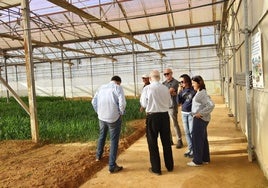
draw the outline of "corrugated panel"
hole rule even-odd
[[[0,10],[3,8],[9,8],[20,5],[21,0],[1,0],[0,3]]]
[[[72,5],[79,8],[89,15],[96,17],[97,21],[93,21],[82,17],[73,12],[66,11],[64,7],[60,7],[46,0],[40,0],[36,1],[30,1],[32,36],[33,40],[43,42],[38,45],[46,46],[46,43],[56,45],[64,44],[82,42],[82,45],[70,45],[72,49],[86,50],[93,53],[109,55],[125,52],[128,53],[132,50],[132,43],[135,43],[134,48],[137,51],[152,51],[163,50],[173,48],[185,48],[193,46],[212,44],[216,44],[217,34],[215,29],[215,25],[220,23],[222,14],[222,7],[223,1],[217,0],[166,0],[120,0],[116,1],[112,0],[72,0]],[[19,6],[13,8],[0,10],[0,44],[2,49],[15,54],[13,50],[8,49],[13,48],[23,49],[23,43],[18,41],[14,36],[23,39],[23,31],[21,25],[21,11]],[[20,0],[1,0],[0,5],[2,8],[20,3]],[[116,30],[99,25],[103,22],[116,29]],[[51,48],[56,59],[59,49]],[[79,56],[79,54],[74,52],[68,53],[72,56]],[[122,33],[134,38],[128,40]],[[80,53],[81,57],[86,55]],[[51,53],[50,57],[53,57],[53,53]]]

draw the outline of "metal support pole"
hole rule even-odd
[[[137,97],[137,89],[136,74],[137,73],[136,66],[137,66],[135,53],[134,50],[134,42],[132,42],[132,50],[133,64],[133,75],[134,89],[134,96]]]
[[[24,32],[24,40],[25,60],[26,66],[27,80],[28,90],[29,110],[30,114],[31,130],[32,140],[37,143],[39,141],[38,122],[37,116],[36,101],[36,94],[35,87],[33,62],[32,51],[31,35],[30,30],[30,18],[29,1],[27,0],[22,0],[21,2],[22,16]]]
[[[7,60],[8,58],[5,54],[4,56],[4,60],[5,72],[5,76],[6,82],[8,85],[8,80],[7,65]],[[6,91],[7,103],[9,103],[9,97],[10,99],[8,88]]]
[[[61,56],[62,70],[62,75],[63,87],[63,91],[64,99],[66,99],[66,93],[65,78],[64,63],[63,54],[63,50],[61,47]]]
[[[191,78],[193,76],[191,70],[191,50],[192,49],[188,48],[188,53],[189,67],[189,74]]]
[[[246,119],[247,126],[247,130],[248,148],[248,159],[251,163],[253,160],[253,148],[254,150],[252,143],[252,136],[251,117],[251,96],[250,85],[249,60],[249,34],[248,15],[248,1],[246,0],[244,0],[244,13],[245,31],[245,61],[246,75],[246,106],[247,116],[246,114],[247,120]]]
[[[229,65],[228,58],[229,54],[225,54],[227,53],[225,49],[224,60],[224,62],[226,66],[224,67],[226,67],[225,72],[226,70],[226,75],[225,79],[227,87],[227,95],[228,107],[227,105],[228,109],[230,115],[230,88],[229,88],[230,86],[229,81],[229,76],[230,78],[229,73]],[[227,40],[225,37],[225,47],[227,47],[227,43],[226,40]]]
[[[234,110],[233,114],[234,112],[235,124],[236,128],[238,128],[237,115],[237,93],[236,76],[236,56],[235,39],[236,39],[235,36],[235,15],[236,17],[233,6],[232,9],[232,42],[233,40],[232,44],[232,48],[233,64],[233,75],[234,91]]]
[[[15,67],[16,80],[17,92],[19,90],[19,86],[18,81],[19,83],[18,72],[18,66],[16,64]]]
[[[92,99],[94,97],[94,93],[93,80],[93,69],[92,62],[92,58],[89,58],[90,62],[90,69],[91,83],[91,87],[92,97],[91,95]]]
[[[223,66],[224,66],[223,63],[223,59],[221,53],[222,55],[222,51],[219,55],[219,68],[220,70],[219,69],[220,73],[221,89],[221,96],[224,96],[224,79],[223,81],[224,76],[223,69],[224,71]]]
[[[225,82],[226,80],[227,90],[227,95],[228,107],[227,105],[229,113],[228,115],[230,116],[232,115],[231,111],[231,107],[230,90],[230,67],[228,59],[229,61],[229,51],[225,49],[228,47],[228,39],[229,35],[226,33],[224,37],[224,44],[225,48],[224,55],[224,62],[226,66],[225,73],[226,71]]]
[[[164,67],[163,58],[161,56],[161,73],[165,72],[164,71]],[[163,79],[163,74],[161,74],[161,78]]]
[[[70,62],[69,67],[70,81],[71,93],[71,97],[73,97],[73,83],[72,70],[72,65]]]
[[[53,97],[54,93],[53,90],[54,92],[53,81],[53,75],[52,62],[50,62],[50,72],[51,86],[51,94]]]
[[[112,69],[113,75],[115,75],[115,71],[114,62],[112,60]]]

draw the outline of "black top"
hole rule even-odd
[[[181,104],[182,104],[182,111],[185,112],[191,112],[192,102],[192,100],[194,96],[196,93],[196,91],[192,88],[194,87],[189,87],[191,88],[186,88],[181,91],[178,95],[178,103]]]
[[[177,94],[179,83],[179,81],[173,78],[171,78],[173,79],[168,82],[167,80],[162,83],[169,88],[170,90],[170,88],[174,88]],[[177,107],[178,102],[177,99],[177,95],[173,95],[175,96],[170,96],[172,97],[173,107]]]

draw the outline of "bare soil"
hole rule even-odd
[[[108,144],[105,149],[106,151],[103,160],[100,162],[95,162],[95,156],[96,142],[88,143],[57,144],[36,144],[31,141],[25,141],[18,140],[14,141],[4,141],[0,142],[0,187],[78,187],[98,171],[108,164]],[[144,124],[144,120],[137,120],[129,122],[136,130],[132,135],[121,139],[119,147],[119,154],[126,149],[145,133]]]

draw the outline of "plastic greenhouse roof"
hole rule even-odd
[[[63,50],[63,56],[64,60],[86,58],[96,58],[101,57],[116,60],[116,56],[135,53],[142,53],[153,52],[161,56],[165,56],[165,51],[177,49],[186,49],[194,47],[213,46],[218,46],[220,32],[224,15],[224,10],[227,0],[67,0],[30,0],[30,28],[33,51],[33,58],[34,62],[50,62],[61,61],[61,50]],[[22,20],[22,12],[20,4],[21,0],[0,0],[0,45],[2,58],[0,66],[3,66],[3,57],[8,57],[8,65],[20,64],[24,62],[24,44]]]

